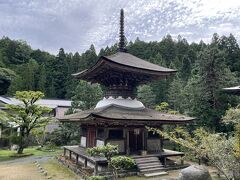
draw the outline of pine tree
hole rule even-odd
[[[41,66],[40,64],[39,71],[39,75],[37,83],[37,89],[42,92],[45,93],[46,93],[46,84],[47,78],[46,73],[46,69],[44,64],[42,64]]]
[[[68,69],[66,61],[66,55],[63,48],[60,48],[59,52],[56,58],[55,65],[54,74],[53,78],[54,82],[53,85],[54,83],[56,93],[55,97],[62,99],[64,99],[66,94],[66,87],[65,87],[68,74]]]
[[[139,86],[137,90],[137,96],[140,101],[147,107],[151,107],[149,108],[155,107],[153,106],[157,103],[155,103],[156,95],[154,94],[150,85],[141,85],[143,86]]]
[[[170,83],[167,96],[169,104],[170,104],[171,108],[172,109],[173,109],[182,113],[184,112],[184,106],[183,108],[182,104],[184,100],[183,93],[183,82],[177,77]]]
[[[77,109],[86,110],[94,107],[101,98],[102,100],[103,94],[102,90],[99,84],[91,84],[85,81],[83,81],[81,80],[75,90],[74,96],[72,98],[73,104],[72,102],[72,107],[73,109]]]
[[[181,66],[178,73],[180,78],[185,82],[187,82],[188,79],[191,74],[191,68],[192,70],[191,65],[190,59],[186,56],[183,56]]]
[[[97,60],[97,56],[95,48],[93,44],[90,46],[90,49],[86,51],[86,52],[82,54],[82,58],[81,59],[84,66],[83,65],[84,69],[85,69],[89,68],[95,64],[98,59]]]
[[[39,65],[38,64],[34,59],[31,59],[27,64],[23,64],[18,67],[17,72],[17,73],[20,77],[20,81],[16,82],[16,90],[27,90],[27,91],[31,90],[35,90],[36,88],[36,83],[37,79],[36,75],[38,70]]]
[[[159,44],[160,52],[162,56],[166,61],[167,66],[169,66],[171,63],[175,58],[177,54],[176,44],[173,40],[171,36],[172,35],[167,35],[167,36],[163,38],[161,42]]]
[[[199,124],[208,127],[219,130],[220,126],[219,122],[220,118],[223,114],[227,106],[228,101],[223,97],[226,96],[221,93],[221,88],[229,86],[236,81],[236,77],[228,68],[224,63],[224,58],[223,53],[225,52],[219,50],[215,44],[216,40],[216,35],[212,44],[200,52],[198,59],[198,65],[196,69],[192,72],[192,76],[184,90],[185,96],[185,105],[189,108],[187,108],[192,115],[200,118]]]

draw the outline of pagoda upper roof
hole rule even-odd
[[[91,81],[93,78],[104,72],[107,72],[104,70],[108,70],[120,72],[127,72],[134,73],[140,75],[146,76],[150,76],[150,79],[162,79],[162,77],[164,77],[176,72],[176,70],[171,69],[160,66],[149,62],[139,58],[129,53],[123,52],[116,52],[118,53],[108,56],[102,56],[100,57],[95,65],[81,72],[74,74],[73,75],[80,79]]]
[[[170,124],[174,123],[175,124],[190,122],[194,120],[195,118],[177,114],[169,114],[160,112],[152,109],[146,108],[141,108],[137,109],[129,108],[116,105],[113,104],[102,108],[92,109],[84,111],[81,111],[74,114],[68,115],[66,115],[58,119],[61,121],[79,122],[88,124],[89,123],[97,123],[104,122],[102,123],[109,122],[112,126],[115,122],[116,123],[120,125],[128,124],[139,125],[139,124],[144,125],[151,125]]]

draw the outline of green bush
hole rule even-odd
[[[118,146],[114,145],[109,144],[111,143],[106,143],[108,144],[104,146],[95,147],[91,148],[87,148],[87,153],[91,156],[95,157],[98,156],[105,157],[109,162],[111,158],[119,153],[118,148]]]
[[[115,156],[117,157],[113,157],[111,160],[111,165],[116,169],[123,169],[127,170],[132,169],[136,166],[134,159],[130,158],[131,157],[121,156]]]
[[[92,177],[88,177],[87,180],[107,180],[107,178],[103,176],[90,176]]]

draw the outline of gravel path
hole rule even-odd
[[[36,161],[36,160],[40,162],[45,162],[50,159],[55,157],[51,156],[43,156],[45,157],[37,156],[28,156],[30,157],[19,158],[12,160],[0,162],[0,165],[9,164],[7,165],[12,164],[17,164],[30,163]]]

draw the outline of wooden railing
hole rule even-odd
[[[80,156],[83,160],[84,158],[83,167],[86,168],[89,161],[90,162],[93,164],[94,164],[94,175],[97,175],[98,173],[98,161],[95,161],[91,159],[87,156],[86,155],[75,152],[74,151],[69,149],[65,147],[64,148],[64,156],[67,157],[67,150],[69,153],[69,159],[71,160],[75,160],[76,165],[80,164],[79,163],[79,158]],[[75,158],[72,157],[73,153],[75,156]]]

